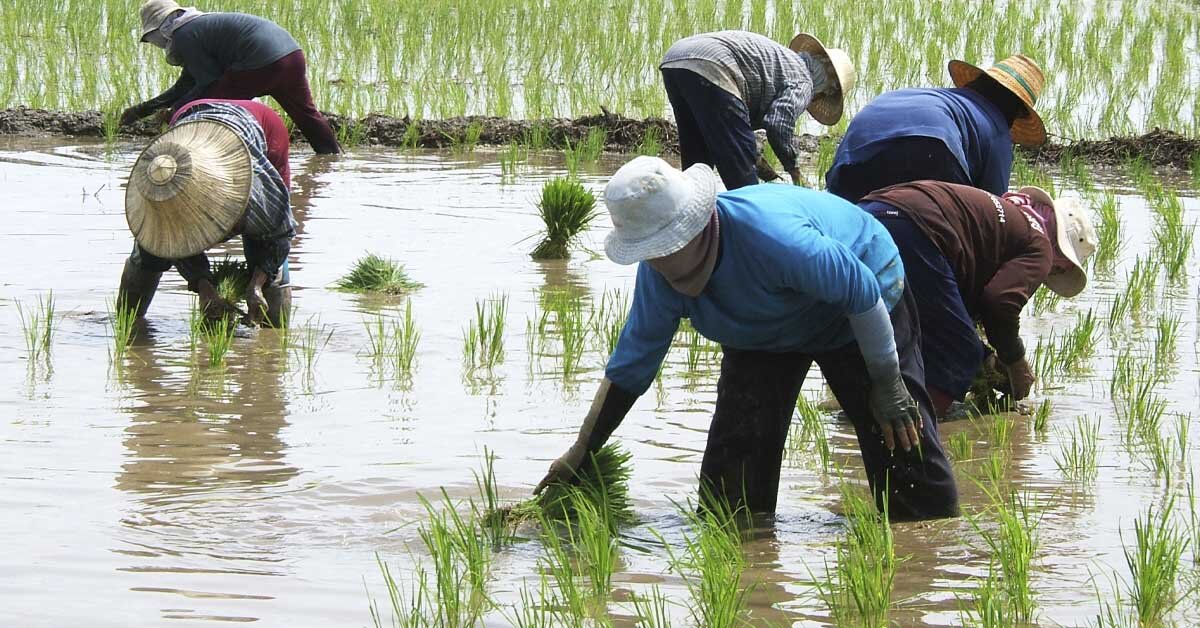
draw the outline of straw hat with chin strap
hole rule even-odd
[[[834,48],[826,48],[818,38],[806,33],[800,33],[793,38],[789,45],[791,50],[808,54],[825,61],[838,88],[818,96],[812,100],[807,110],[810,115],[821,124],[831,126],[837,123],[843,115],[845,95],[853,89],[856,81],[856,69],[845,50]]]
[[[154,140],[140,155],[130,174],[125,201],[127,223],[138,244],[151,254],[166,259],[179,259],[196,255],[227,239],[246,213],[253,180],[253,168],[250,150],[234,131],[218,121],[198,120],[179,124]]]
[[[1036,103],[1045,85],[1044,75],[1038,64],[1025,55],[1017,54],[996,63],[985,71],[962,60],[953,60],[949,62],[948,69],[955,86],[961,88],[984,74],[1018,97],[1025,106],[1027,113],[1013,121],[1011,135],[1015,143],[1031,146],[1039,146],[1045,143],[1047,135],[1043,121],[1035,109]]]

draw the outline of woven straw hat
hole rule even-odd
[[[686,245],[709,224],[716,201],[716,175],[707,164],[696,164],[681,172],[658,157],[639,156],[620,168],[605,187],[604,196],[614,228],[605,241],[606,254],[614,262],[625,265],[666,256],[676,252]]]
[[[168,17],[176,11],[184,9],[173,0],[148,0],[140,7],[141,31],[141,40],[145,41],[146,35],[158,29]]]
[[[962,87],[985,74],[1018,97],[1025,105],[1028,114],[1015,119],[1010,130],[1014,143],[1038,147],[1046,141],[1046,131],[1043,121],[1034,107],[1045,85],[1044,75],[1038,64],[1028,57],[1019,53],[996,63],[985,71],[962,60],[952,60],[948,65],[949,72],[956,87]]]
[[[832,126],[839,121],[843,113],[845,95],[853,89],[856,81],[856,69],[845,50],[834,48],[827,48],[815,37],[806,33],[800,33],[794,37],[788,46],[793,51],[806,53],[828,61],[832,67],[835,80],[839,87],[833,94],[826,94],[812,100],[807,110],[811,116],[823,125]]]
[[[1076,197],[1063,197],[1053,200],[1046,191],[1036,186],[1029,186],[1018,189],[1018,193],[1028,195],[1035,203],[1048,206],[1053,210],[1056,220],[1056,231],[1055,238],[1058,251],[1072,264],[1072,268],[1067,272],[1051,274],[1043,281],[1047,288],[1064,297],[1074,297],[1084,290],[1087,283],[1087,276],[1083,268],[1083,262],[1094,253],[1098,242],[1096,233],[1081,200]]]
[[[234,130],[216,121],[198,120],[178,124],[154,140],[140,155],[130,174],[125,200],[125,208],[127,223],[138,244],[153,255],[167,259],[179,259],[198,254],[226,239],[246,212],[252,184],[253,170],[250,151]]]

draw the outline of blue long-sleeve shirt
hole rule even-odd
[[[717,204],[721,256],[706,287],[698,297],[688,297],[672,289],[665,278],[644,261],[639,265],[630,313],[605,373],[607,378],[622,389],[639,395],[649,387],[669,348],[681,318],[688,317],[696,330],[711,340],[736,349],[782,352],[820,352],[846,345],[854,339],[846,316],[867,311],[882,297],[890,310],[903,292],[903,269],[895,243],[880,223],[854,205],[831,194],[788,185],[762,184],[719,194]]]
[[[973,186],[1000,195],[1007,191],[1012,170],[1013,150],[1010,127],[999,108],[977,92],[964,88],[922,88],[898,90],[882,94],[859,111],[851,121],[835,155],[834,163],[826,176],[829,189],[836,189],[840,168],[845,165],[865,162],[887,148],[891,139],[911,137],[927,137],[941,140],[954,155]]]

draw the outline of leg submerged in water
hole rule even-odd
[[[163,272],[171,266],[170,262],[153,256],[140,250],[140,247],[135,246],[134,252],[126,259],[120,281],[116,305],[120,309],[136,309],[136,319],[143,319],[155,294]]]

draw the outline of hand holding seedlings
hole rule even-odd
[[[246,316],[241,310],[218,294],[215,286],[205,278],[197,281],[197,291],[200,309],[207,320],[216,320],[231,316]]]
[[[246,289],[245,297],[247,312],[243,320],[244,324],[254,327],[261,323],[267,312],[267,305],[263,293],[263,288],[268,280],[266,273],[256,268]]]
[[[560,483],[568,483],[574,479],[576,470],[580,468],[586,457],[587,451],[577,443],[570,448],[567,452],[551,463],[549,470],[533,491],[534,495],[540,495],[549,485]]]
[[[1015,400],[1022,400],[1028,396],[1036,379],[1027,360],[1023,358],[1012,364],[1005,365],[1005,371],[1008,376],[1010,390],[1012,395]]]

